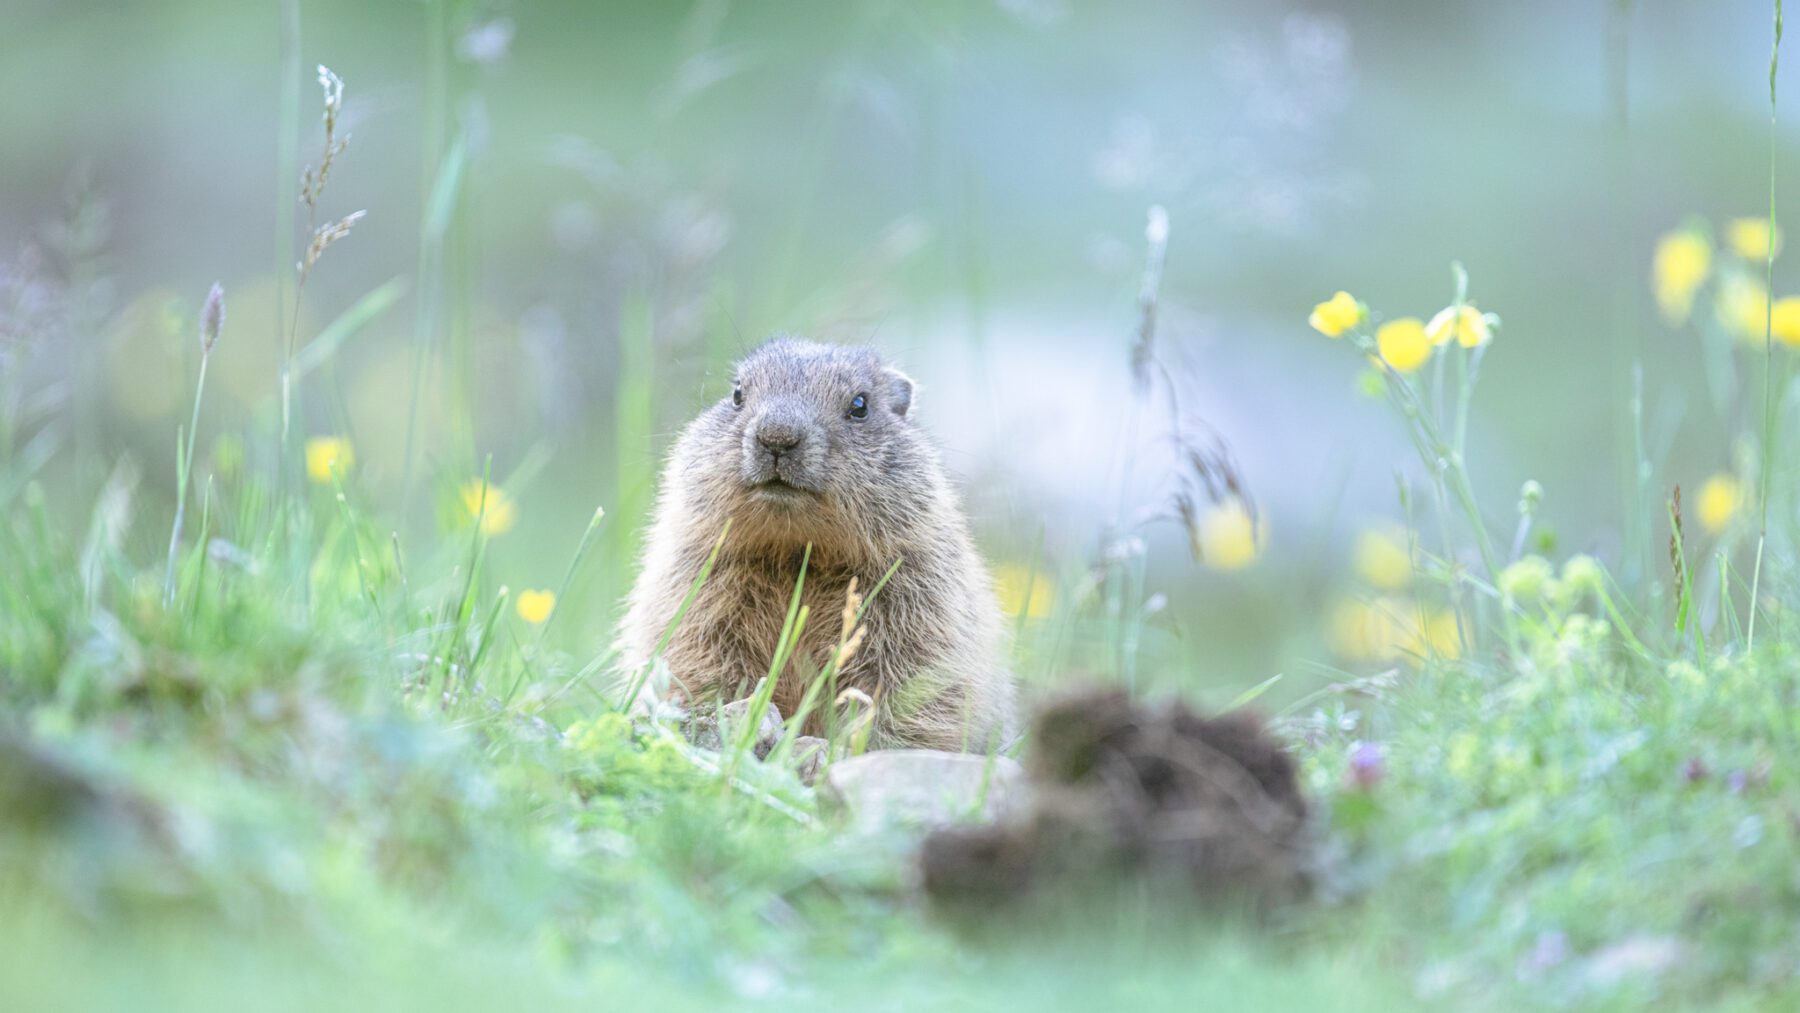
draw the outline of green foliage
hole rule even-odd
[[[1322,902],[1282,917],[1277,943],[1248,928],[1203,931],[1113,898],[1101,916],[969,937],[923,916],[910,895],[905,841],[857,838],[818,820],[809,788],[740,747],[718,764],[666,728],[610,709],[602,692],[606,658],[572,659],[535,634],[482,574],[487,537],[478,522],[445,530],[440,546],[403,565],[350,482],[283,500],[251,477],[220,484],[210,505],[221,539],[183,554],[170,600],[158,565],[134,556],[132,484],[118,475],[103,490],[81,544],[52,520],[43,489],[31,484],[0,533],[11,567],[0,581],[0,745],[19,774],[0,781],[0,882],[8,943],[47,934],[98,954],[91,999],[150,959],[173,1004],[216,1002],[196,964],[163,949],[166,932],[190,939],[191,954],[238,954],[279,991],[327,966],[371,995],[480,997],[513,980],[529,994],[599,995],[625,981],[678,998],[882,992],[897,1002],[1034,995],[1053,1005],[1133,997],[1170,1000],[1217,968],[1250,1003],[1364,1002],[1384,1008],[1409,993],[1552,1002],[1789,994],[1800,887],[1792,872],[1800,791],[1779,759],[1800,752],[1800,654],[1780,636],[1699,655],[1688,639],[1642,628],[1596,560],[1522,558],[1473,591],[1507,621],[1516,653],[1429,660],[1410,676],[1344,682],[1322,707],[1300,701],[1281,722],[1299,745],[1323,830]],[[1154,926],[1201,949],[1202,960],[1151,943],[1129,960],[1093,941]],[[1055,620],[1116,650],[1102,600]],[[54,986],[20,959],[4,977],[22,1002]],[[1022,622],[1025,656],[1051,651],[1066,630]],[[479,953],[440,981],[417,975],[437,954]],[[279,532],[299,528],[315,550],[292,571]],[[1306,953],[1298,983],[1275,987],[1291,959],[1272,944]],[[595,521],[573,547],[566,587],[594,535]],[[1046,980],[1047,953],[1074,947]],[[1341,994],[1350,967],[1362,984]]]

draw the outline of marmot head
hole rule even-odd
[[[794,549],[811,542],[818,547],[880,551],[903,519],[917,515],[941,485],[936,458],[909,418],[915,383],[870,349],[819,344],[781,337],[759,347],[736,366],[730,393],[704,411],[684,434],[677,454],[689,507],[721,525],[727,516],[735,521],[733,542]]]

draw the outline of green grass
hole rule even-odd
[[[1800,658],[1778,625],[1753,656],[1716,644],[1710,663],[1650,661],[1608,621],[1602,598],[1578,578],[1514,612],[1527,655],[1505,663],[1442,660],[1392,679],[1351,683],[1287,715],[1321,819],[1322,898],[1265,926],[1205,925],[1132,895],[1062,920],[1022,917],[966,932],[939,921],[911,893],[906,840],[858,838],[815,819],[812,794],[784,770],[738,757],[735,790],[667,733],[606,710],[588,662],[557,652],[477,590],[482,538],[451,532],[434,581],[424,560],[400,570],[355,563],[380,546],[370,519],[318,487],[294,511],[318,527],[308,595],[296,594],[269,531],[244,518],[267,494],[226,484],[215,492],[213,524],[265,552],[246,566],[184,555],[174,606],[165,608],[155,532],[135,532],[133,503],[113,501],[86,543],[60,530],[34,485],[0,530],[8,570],[0,586],[0,730],[97,792],[44,805],[26,775],[0,783],[0,997],[9,1008],[67,1005],[228,1006],[250,995],[302,1009],[332,1001],[318,980],[395,1006],[487,1005],[527,995],[558,1006],[629,994],[676,1006],[752,996],[901,1007],[968,1002],[1062,1006],[1228,995],[1239,1008],[1392,1007],[1412,1001],[1777,1003],[1796,998],[1792,943],[1800,923],[1800,790],[1782,759],[1800,752]],[[1609,979],[1600,955],[1625,940],[1679,939],[1679,965]],[[1385,776],[1368,789],[1346,781],[1347,754],[1356,740],[1382,742]],[[1058,621],[1104,626],[1103,603]],[[1027,625],[1027,657],[1055,632]]]
[[[184,567],[177,608],[164,608],[155,568],[135,568],[105,542],[91,547],[100,575],[91,608],[71,543],[28,508],[17,511],[0,544],[19,565],[5,580],[3,712],[8,745],[30,742],[32,761],[0,789],[6,817],[0,868],[8,1007],[34,1008],[53,995],[80,1005],[231,1005],[251,993],[302,1006],[326,1001],[318,976],[401,1005],[482,1004],[520,993],[569,1004],[626,990],[679,1002],[768,993],[777,997],[875,994],[889,999],[1173,997],[1202,980],[1234,982],[1258,1002],[1337,991],[1328,955],[1306,955],[1297,980],[1266,978],[1276,941],[1226,936],[1196,965],[1191,951],[1129,935],[1147,924],[1121,913],[1118,936],[1101,945],[1074,926],[1026,946],[971,942],[930,918],[910,895],[905,839],[859,839],[770,802],[781,798],[810,815],[812,796],[787,771],[740,757],[735,774],[755,791],[732,790],[671,735],[603,708],[575,663],[517,635],[511,617],[486,623],[452,567],[439,586],[408,588],[428,623],[396,628],[398,574],[370,587],[340,552],[362,520],[349,511],[327,515],[305,614],[273,563],[263,573]],[[94,793],[32,791],[37,763]],[[493,689],[520,679],[527,685],[505,706]],[[1044,958],[1058,948],[1071,953],[1048,978]]]

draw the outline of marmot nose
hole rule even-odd
[[[799,446],[802,441],[802,436],[798,427],[778,422],[768,422],[759,427],[757,431],[757,441],[765,449],[777,457],[784,453],[790,452]]]

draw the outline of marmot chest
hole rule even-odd
[[[709,583],[703,594],[708,600],[709,624],[728,624],[733,632],[725,639],[733,642],[750,668],[766,672],[778,649],[795,590],[797,573],[773,568],[744,569],[727,574],[727,580]],[[789,655],[792,660],[782,674],[783,681],[810,677],[829,663],[845,633],[845,611],[853,576],[859,592],[865,599],[881,576],[833,570],[807,572],[793,622],[798,626],[805,621]],[[867,628],[858,656],[881,653],[883,604],[878,598],[863,611],[863,623]],[[863,667],[854,657],[841,674],[853,678]]]

